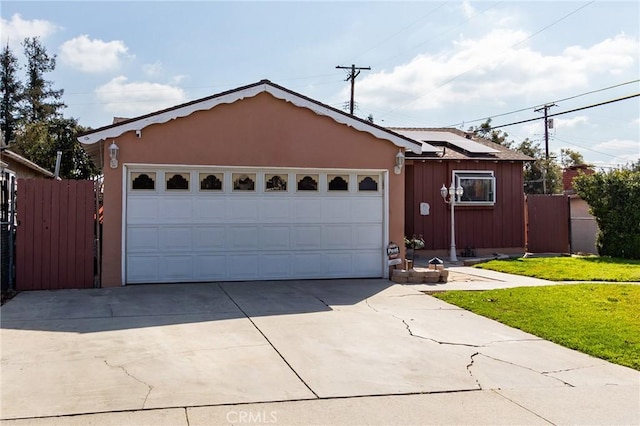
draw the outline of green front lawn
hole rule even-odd
[[[453,291],[432,294],[437,298],[559,344],[608,361],[640,370],[640,285],[626,284],[573,284],[541,287],[528,287],[483,291]]]
[[[595,281],[628,282],[640,281],[640,260],[633,260],[591,256],[587,257],[564,257],[542,258],[524,258],[509,260],[495,260],[475,265],[475,267],[514,274],[539,278],[554,281]]]

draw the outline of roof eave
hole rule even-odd
[[[343,112],[274,84],[266,80],[258,83],[171,108],[121,122],[84,133],[77,138],[82,144],[89,145],[111,138],[116,138],[129,131],[140,131],[149,125],[165,123],[171,120],[187,116],[197,111],[208,110],[222,104],[230,104],[243,99],[256,96],[261,93],[266,92],[279,99],[289,102],[298,107],[309,109],[319,115],[326,116],[339,123],[370,134],[377,138],[389,141],[398,147],[418,154],[422,153],[422,144],[418,142]]]
[[[42,174],[47,177],[53,178],[55,175],[51,172],[31,161],[12,151],[8,150],[4,150],[2,155],[6,155],[6,157],[10,158],[19,163],[29,168]]]

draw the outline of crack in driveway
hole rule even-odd
[[[469,364],[467,364],[466,368],[469,374],[476,382],[480,390],[484,389],[483,388],[479,380],[476,378],[471,370],[471,368],[475,362],[475,358],[477,355],[481,355],[480,352],[475,352],[470,356],[470,360]]]
[[[112,365],[106,360],[104,360],[105,365],[106,365],[111,368],[121,369],[126,375],[138,382],[148,387],[148,391],[145,397],[141,408],[144,409],[148,398],[150,394],[153,389],[153,386],[147,383],[133,375],[123,366],[121,365]]]
[[[386,314],[402,322],[410,336],[434,342],[441,345],[461,346],[477,348],[478,347],[483,347],[483,345],[477,345],[461,343],[449,342],[438,341],[438,340],[417,334],[412,331],[410,325],[404,319],[397,316],[391,313],[387,313],[380,311],[375,308],[370,304],[368,299],[365,300],[366,305],[376,313],[381,313]]]
[[[218,286],[223,293],[229,298],[242,313],[253,326],[261,335],[287,366],[300,381],[316,398],[320,398],[318,394],[311,388],[301,376],[285,358],[283,355],[275,346],[266,335],[240,305],[231,296],[224,288],[220,283]]]

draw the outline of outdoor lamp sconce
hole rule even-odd
[[[112,142],[112,143],[109,147],[110,167],[114,169],[118,167],[118,158],[117,160],[119,148],[115,143],[116,142]]]
[[[451,200],[455,200],[456,195],[459,199],[463,194],[464,190],[463,189],[460,185],[456,188],[453,183],[452,183],[448,190],[444,184],[440,190],[440,193],[442,197],[446,203],[451,203]],[[449,200],[447,200],[447,196],[449,196]]]
[[[405,157],[401,150],[399,150],[395,157],[395,162],[396,164],[394,168],[394,173],[399,175],[402,171],[402,167],[404,166],[405,161]]]
[[[456,197],[460,198],[463,194],[464,190],[460,185],[456,188],[453,181],[448,189],[444,184],[440,190],[440,193],[445,202],[450,204],[451,224],[451,236],[450,255],[450,259],[453,263],[458,261],[456,252],[455,237],[455,211]],[[449,198],[447,201],[447,195]]]

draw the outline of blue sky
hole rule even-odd
[[[114,116],[132,117],[266,79],[337,108],[344,108],[350,96],[345,72],[335,66],[371,66],[356,78],[356,116],[365,117],[372,114],[376,123],[383,126],[469,128],[492,116],[494,126],[542,116],[532,110],[546,103],[557,102],[549,113],[558,113],[640,93],[640,2],[580,1],[554,2],[522,2],[518,1],[324,2],[115,2],[2,1],[0,36],[22,60],[21,39],[38,35],[51,54],[57,54],[57,70],[48,77],[64,90],[65,115],[78,118],[81,124],[95,128],[109,124]],[[635,98],[558,116],[550,133],[550,151],[568,148],[582,152],[586,160],[605,168],[640,159],[640,97]],[[502,128],[518,143],[525,138],[543,142],[543,120]]]

